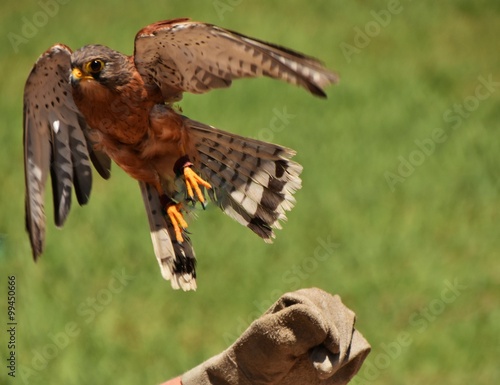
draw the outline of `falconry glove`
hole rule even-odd
[[[333,296],[317,288],[311,288],[285,294],[258,319],[252,323],[239,339],[225,351],[186,373],[182,377],[182,384],[188,385],[224,384],[233,385],[279,385],[305,384],[312,385],[334,385],[347,384],[358,371],[370,350],[370,345],[354,327],[355,314],[342,303],[338,295]]]

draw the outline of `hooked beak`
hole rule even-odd
[[[89,79],[93,79],[92,76],[84,74],[80,69],[75,67],[75,68],[72,69],[70,77],[71,78],[71,82],[77,82],[83,80]]]

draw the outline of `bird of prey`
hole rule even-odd
[[[102,45],[88,45],[74,51],[62,44],[53,45],[38,58],[26,82],[24,96],[24,151],[26,194],[26,225],[35,261],[44,251],[45,227],[44,199],[46,179],[51,176],[55,225],[62,227],[71,207],[72,187],[80,206],[87,203],[91,192],[92,176],[91,163],[102,178],[109,179],[112,160],[139,183],[148,218],[155,253],[163,276],[175,289],[196,290],[195,255],[187,231],[186,215],[197,202],[205,207],[206,195],[228,215],[257,234],[267,242],[271,242],[285,215],[294,205],[293,193],[301,187],[301,166],[290,159],[296,154],[293,150],[277,145],[236,135],[190,119],[180,113],[174,104],[180,100],[184,92],[199,94],[218,88],[229,87],[234,79],[265,76],[300,86],[316,96],[325,97],[324,88],[337,82],[337,75],[327,69],[316,59],[283,47],[265,42],[209,24],[184,18],[152,23],[136,34],[134,56],[128,56]]]

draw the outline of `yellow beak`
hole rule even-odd
[[[75,67],[75,68],[72,69],[71,76],[76,80],[89,79],[93,78],[92,77],[83,73],[80,69]]]

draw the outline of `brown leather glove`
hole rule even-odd
[[[187,385],[225,384],[230,385],[317,385],[347,384],[357,372],[370,350],[370,346],[360,333],[354,329],[355,316],[353,312],[343,305],[339,296],[333,296],[317,288],[311,288],[285,294],[263,315],[251,324],[238,340],[228,349],[186,373],[182,377],[182,384]]]

